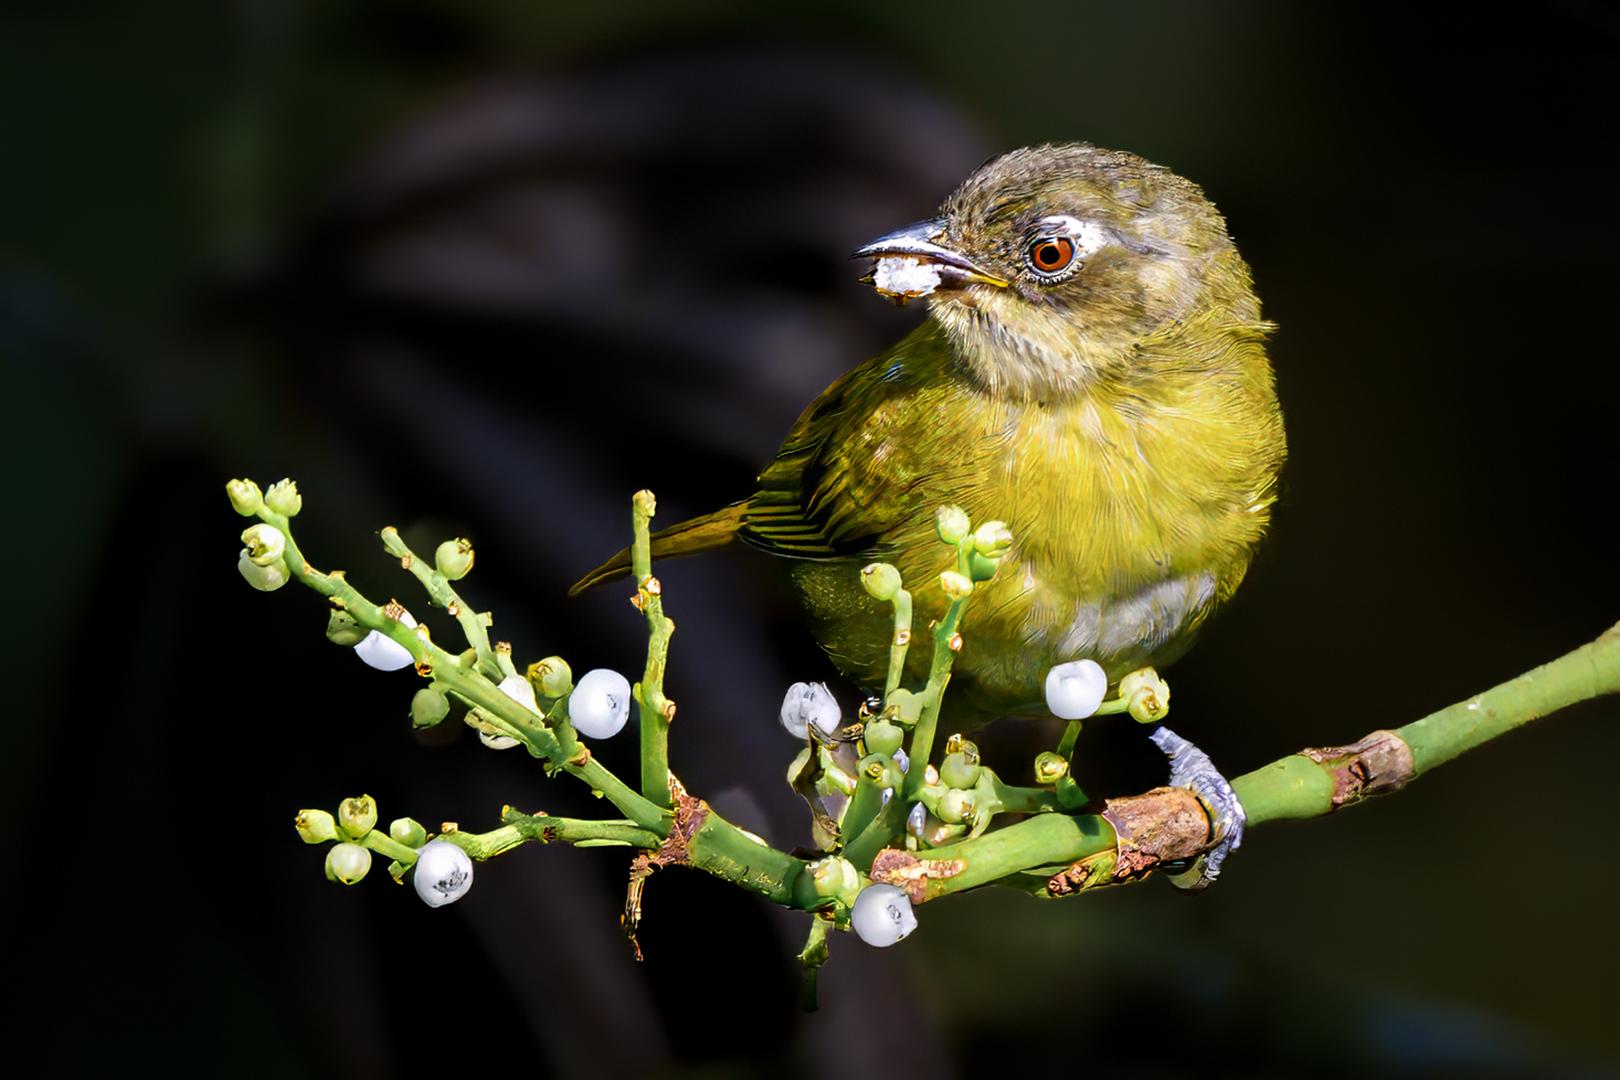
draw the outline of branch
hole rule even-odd
[[[656,511],[656,501],[652,492],[642,489],[633,498],[632,572],[638,589],[632,602],[645,616],[648,628],[648,649],[643,678],[633,689],[638,714],[642,767],[642,794],[661,807],[671,806],[668,742],[669,727],[676,710],[675,703],[664,696],[663,683],[669,641],[676,625],[663,614],[661,582],[651,574],[649,523]]]
[[[450,584],[471,569],[472,548],[462,540],[441,545],[430,568],[389,528],[382,543],[457,620],[471,647],[456,655],[433,643],[426,625],[407,625],[401,604],[377,605],[349,585],[341,571],[322,573],[305,560],[289,528],[302,503],[289,480],[262,495],[250,481],[233,481],[227,489],[238,512],[262,521],[243,533],[242,575],[257,588],[273,591],[292,578],[324,595],[337,611],[329,637],[352,645],[370,630],[401,646],[435,693],[419,692],[412,719],[429,725],[443,720],[449,695],[469,704],[481,729],[520,741],[553,772],[566,770],[613,803],[624,818],[594,822],[504,809],[500,828],[470,834],[447,822],[433,847],[421,825],[405,817],[380,833],[370,797],[347,799],[336,817],[321,810],[300,813],[297,830],[309,843],[336,842],[327,858],[327,875],[349,884],[364,877],[373,852],[389,858],[396,879],[416,864],[417,891],[434,906],[454,899],[470,880],[470,859],[488,859],[533,841],[634,849],[624,920],[633,942],[645,884],[657,868],[690,865],[780,905],[817,914],[803,954],[807,990],[828,954],[826,932],[853,926],[871,943],[892,945],[916,923],[891,885],[915,903],[995,883],[1050,898],[1143,879],[1158,869],[1175,872],[1214,846],[1211,812],[1192,790],[1171,786],[1106,801],[1100,814],[1072,813],[1084,796],[1067,775],[1080,724],[1070,723],[1058,748],[1035,758],[1035,788],[1004,783],[960,734],[946,739],[941,762],[932,762],[942,699],[963,641],[959,626],[977,583],[991,580],[1013,540],[1004,523],[986,522],[975,534],[961,509],[944,507],[935,520],[939,537],[957,556],[938,584],[949,599],[944,616],[933,627],[928,683],[914,693],[901,685],[911,633],[912,598],[894,567],[876,562],[860,572],[867,593],[892,604],[894,629],[882,713],[839,730],[836,703],[821,689],[830,708],[798,716],[825,776],[811,777],[805,792],[815,809],[823,798],[850,796],[822,856],[813,863],[777,849],[718,815],[669,771],[668,734],[675,707],[662,692],[672,621],[664,615],[661,585],[651,573],[652,494],[638,491],[632,507],[634,600],[648,622],[648,651],[643,677],[632,690],[641,726],[641,791],[635,791],[594,758],[568,720],[570,675],[560,657],[539,661],[518,677],[509,644],[488,642],[489,616],[471,610]],[[1400,788],[1428,770],[1542,715],[1620,689],[1620,624],[1594,642],[1518,678],[1395,730],[1379,730],[1347,746],[1305,749],[1240,777],[1232,784],[1251,828],[1271,821],[1318,816]],[[1109,701],[1101,668],[1083,659],[1073,685],[1094,698],[1063,698],[1065,716],[1129,712],[1138,722],[1155,722],[1168,709],[1169,689],[1150,668],[1126,675]],[[842,770],[852,743],[861,757],[854,785]],[[909,769],[900,752],[909,729]]]
[[[497,685],[477,670],[476,645],[471,665],[433,643],[426,625],[408,627],[400,620],[405,609],[394,601],[385,607],[377,605],[348,583],[342,571],[320,572],[305,559],[294,538],[288,517],[260,504],[253,514],[284,537],[283,563],[293,578],[325,597],[367,630],[377,631],[405,648],[414,660],[417,672],[498,719],[528,745],[532,754],[581,779],[612,802],[625,816],[645,828],[660,832],[667,829],[667,812],[638,794],[594,758],[584,746],[570,755],[544,719],[500,691]],[[394,534],[394,546],[408,553]]]
[[[1620,692],[1620,627],[1619,623],[1596,640],[1512,680],[1392,731],[1376,731],[1347,746],[1306,749],[1237,778],[1232,785],[1246,810],[1249,828],[1273,821],[1318,817],[1377,795],[1393,792],[1427,771],[1516,728],[1575,703]],[[1210,824],[1203,806],[1185,789],[1160,788],[1140,795],[1108,800],[1102,815],[1043,814],[990,833],[918,856],[892,849],[879,852],[871,867],[872,880],[901,886],[916,903],[992,883],[1012,884],[1044,897],[1067,896],[1093,887],[1137,881],[1158,867],[1192,858],[1210,843]]]

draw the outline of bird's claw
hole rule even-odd
[[[1188,891],[1199,891],[1206,888],[1218,878],[1223,862],[1230,852],[1241,846],[1246,820],[1245,812],[1231,785],[1202,750],[1167,727],[1161,726],[1149,737],[1169,758],[1171,785],[1190,789],[1204,805],[1210,817],[1212,837],[1210,846],[1193,861],[1187,870],[1170,876],[1170,881],[1178,888]]]

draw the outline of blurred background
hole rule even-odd
[[[878,952],[840,935],[813,1016],[796,1011],[794,960],[806,923],[692,872],[653,878],[637,966],[618,931],[626,860],[613,850],[529,849],[479,867],[477,887],[455,907],[432,912],[381,873],[345,891],[289,828],[296,810],[368,791],[383,814],[490,828],[503,805],[592,813],[579,784],[546,781],[526,756],[489,754],[458,724],[413,737],[405,715],[415,676],[378,674],[323,640],[324,605],[296,588],[261,596],[242,585],[225,478],[299,479],[304,550],[372,594],[424,605],[373,535],[391,522],[420,550],[465,533],[480,555],[465,590],[525,663],[556,651],[580,669],[639,664],[643,626],[616,587],[568,602],[567,583],[627,539],[629,493],[652,486],[667,522],[740,498],[803,406],[837,375],[921,319],[860,287],[849,250],[928,211],[986,156],[1033,141],[1085,140],[1135,151],[1200,182],[1225,213],[1264,299],[1293,452],[1272,540],[1235,602],[1173,673],[1178,726],[1235,775],[1291,751],[1406,722],[1584,643],[1620,618],[1609,511],[1617,453],[1612,214],[1620,16],[1595,0],[1505,7],[1227,4],[826,5],[765,15],[731,3],[541,5],[413,0],[391,3],[62,4],[16,0],[0,28],[0,357],[5,372],[11,705],[2,760],[11,838],[7,959],[25,1002],[12,1045],[69,1074],[155,1062],[171,1072],[250,1076],[447,1076],[516,1062],[529,1076],[958,1076],[1005,1068],[1152,1075],[1601,1075],[1620,1068],[1611,820],[1620,704],[1592,703],[1476,752],[1398,795],[1329,819],[1256,831],[1214,891],[1189,901],[1160,881],[1056,904],[991,890],[930,907],[904,947]],[[674,768],[729,816],[787,848],[807,841],[805,814],[780,777],[795,748],[773,719],[787,682],[833,677],[762,558],[731,551],[661,569],[673,617]],[[1116,795],[1158,783],[1163,767],[1133,725],[1090,724],[1080,744],[1089,791]],[[993,733],[1008,772],[1048,731]],[[633,736],[600,749],[627,767]]]

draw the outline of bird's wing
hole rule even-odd
[[[913,441],[902,434],[918,408],[919,386],[938,362],[938,350],[947,347],[926,324],[891,349],[841,377],[804,411],[773,461],[759,474],[757,492],[747,502],[737,535],[749,545],[783,557],[813,560],[884,556],[893,531],[912,510],[912,491],[918,480]],[[913,443],[902,452],[894,452],[901,442]]]

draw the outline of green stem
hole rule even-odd
[[[1026,813],[1037,813],[1055,811],[1062,809],[1056,793],[1043,788],[1027,787],[1003,784],[997,776],[993,782],[993,789],[1001,804],[1003,812]]]
[[[893,636],[891,640],[889,667],[886,678],[884,695],[885,701],[899,687],[903,674],[911,636],[912,610],[912,598],[909,591],[900,587],[892,599],[893,613]]]
[[[804,861],[770,846],[724,819],[710,808],[687,843],[687,863],[783,906],[809,910],[826,904],[826,899],[815,892],[812,876],[803,872],[806,866]]]
[[[654,850],[663,842],[661,836],[630,821],[602,821],[527,814],[508,808],[503,814],[503,826],[485,833],[471,833],[455,830],[444,832],[437,837],[460,847],[476,860],[488,860],[529,842],[595,845],[601,843],[614,843],[641,849]],[[409,861],[414,861],[414,850]]]
[[[1054,786],[1054,794],[1060,808],[1070,811],[1076,810],[1084,806],[1089,799],[1073,778],[1073,752],[1082,728],[1081,720],[1073,720],[1068,722],[1056,751],[1069,765],[1069,771],[1057,780]]]
[[[406,866],[413,864],[417,856],[416,849],[395,840],[386,833],[374,829],[356,842],[377,853]]]
[[[669,641],[675,624],[663,614],[660,583],[651,574],[649,523],[656,511],[656,502],[651,491],[641,490],[632,499],[633,539],[631,549],[632,572],[637,584],[636,603],[645,615],[648,628],[647,654],[643,678],[634,688],[640,735],[642,794],[659,807],[669,807],[672,803],[668,754],[668,731],[676,706],[664,696],[663,685]]]
[[[951,646],[952,640],[956,638],[966,600],[951,600],[946,615],[934,629],[934,649],[927,686],[923,692],[925,699],[913,732],[909,754],[911,763],[905,788],[905,799],[911,801],[923,784],[932,752],[943,695],[948,684],[955,651]]]
[[[830,950],[827,939],[827,931],[831,920],[818,915],[813,915],[806,943],[798,957],[802,971],[800,998],[801,1011],[814,1012],[818,1009],[817,988],[819,970],[829,958]]]
[[[668,812],[636,793],[592,757],[578,754],[564,755],[562,746],[541,718],[500,691],[494,682],[475,671],[462,668],[458,657],[432,643],[425,623],[411,629],[349,585],[341,570],[323,574],[307,562],[298,547],[286,518],[265,508],[257,516],[280,531],[285,539],[284,561],[292,576],[353,616],[360,625],[383,634],[403,646],[416,661],[419,671],[426,669],[433,679],[512,728],[536,756],[560,766],[611,800],[621,813],[643,827],[664,834],[668,828]]]
[[[868,872],[875,856],[901,834],[910,803],[897,791],[888,804],[882,807],[875,818],[843,847],[842,855],[864,874]]]
[[[477,612],[461,598],[445,577],[428,561],[421,558],[406,545],[393,525],[381,529],[380,536],[386,552],[400,559],[402,566],[413,574],[423,586],[434,603],[450,612],[459,624],[468,643],[475,651],[479,672],[496,681],[503,677],[488,638],[489,614]]]
[[[882,784],[873,780],[862,770],[857,776],[857,787],[847,805],[839,825],[840,835],[853,837],[858,836],[875,818],[882,806]]]

